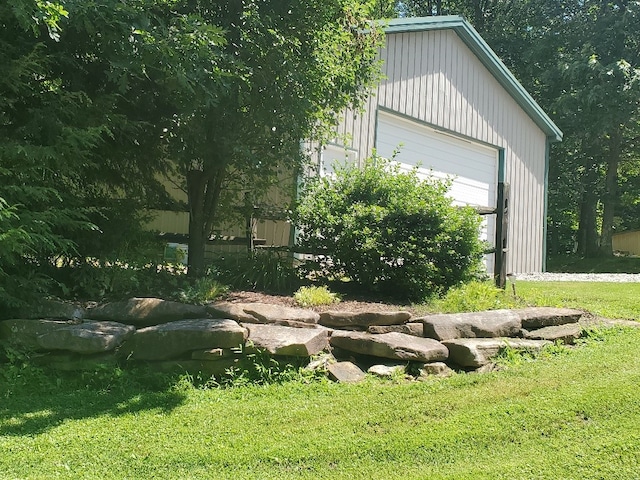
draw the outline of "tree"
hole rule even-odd
[[[188,39],[182,37],[180,27],[166,26],[167,42],[181,57],[191,61],[177,66],[185,84],[177,86],[185,93],[176,95],[165,116],[167,158],[174,162],[175,170],[189,199],[189,274],[197,276],[204,272],[204,243],[215,225],[233,213],[232,205],[242,202],[243,195],[258,196],[277,181],[279,171],[295,172],[303,160],[299,142],[305,140],[317,140],[329,135],[338,113],[348,106],[356,106],[366,97],[367,89],[377,78],[378,68],[374,60],[380,38],[376,28],[368,22],[366,5],[350,0],[320,0],[305,2],[275,2],[263,0],[214,4],[194,1],[174,2],[173,10],[184,19],[197,18],[204,41],[195,45]],[[166,96],[175,91],[175,83],[161,78]],[[194,70],[191,60],[200,67]]]

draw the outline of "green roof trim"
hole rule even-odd
[[[436,30],[452,29],[520,106],[547,136],[550,141],[562,141],[563,133],[531,96],[470,23],[461,16],[441,16],[398,18],[383,22],[386,34],[390,34]]]

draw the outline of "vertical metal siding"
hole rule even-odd
[[[518,273],[541,271],[543,265],[544,177],[546,136],[452,30],[388,34],[386,42],[388,46],[380,51],[385,77],[368,103],[365,113],[350,121],[348,130],[343,124],[340,131],[352,136],[353,140],[349,146],[359,151],[359,159],[366,158],[375,146],[375,121],[378,105],[427,123],[504,149],[505,153],[505,181],[511,184],[510,221],[508,271]]]

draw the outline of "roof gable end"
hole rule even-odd
[[[531,96],[475,29],[461,16],[431,16],[393,19],[385,23],[385,33],[389,34],[449,29],[454,30],[459,37],[496,79],[500,84],[548,137],[552,141],[562,141],[563,133]]]

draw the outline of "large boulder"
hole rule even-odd
[[[0,321],[0,340],[4,340],[11,344],[24,349],[36,351],[43,350],[38,340],[41,335],[47,334],[69,326],[70,325],[67,321],[44,320],[14,319],[10,320]]]
[[[364,380],[366,375],[359,367],[351,362],[343,361],[344,362],[330,363],[327,368],[327,373],[329,378],[340,383],[356,383]]]
[[[450,314],[438,314],[426,316],[421,318],[424,328],[424,336],[442,341],[457,338],[485,338],[518,336],[521,328],[520,315],[510,310],[492,310],[494,311],[473,312]]]
[[[411,317],[410,312],[398,311],[361,312],[327,311],[320,314],[320,318],[319,323],[325,326],[344,329],[355,328],[366,328],[370,326],[389,325],[398,325],[407,322]]]
[[[25,308],[18,314],[20,318],[29,319],[69,320],[78,320],[83,318],[85,313],[85,309],[74,303],[51,299],[42,299],[37,301]]]
[[[110,302],[87,310],[85,317],[94,320],[108,320],[141,327],[160,324],[179,320],[203,318],[207,316],[205,306],[183,304],[178,302],[168,301],[156,298],[132,298],[126,301]]]
[[[521,318],[522,328],[529,329],[536,329],[549,326],[554,326],[578,322],[584,313],[579,310],[565,308],[543,307],[531,307],[529,308],[514,310],[514,312]]]
[[[554,342],[559,341],[567,345],[573,344],[582,334],[582,326],[577,323],[569,323],[569,324],[550,326],[535,330],[526,332],[524,337],[530,339],[535,339],[546,340]]]
[[[273,355],[307,357],[318,354],[328,347],[328,330],[320,328],[314,329],[289,327],[276,325],[249,324],[243,326],[248,329],[249,333],[248,341],[252,343],[255,348],[264,350]]]
[[[45,350],[64,350],[81,354],[89,355],[111,351],[118,347],[136,331],[135,327],[115,322],[98,322],[90,321],[77,324],[68,325],[39,335],[37,339],[38,345]]]
[[[225,319],[208,319],[191,319],[172,322],[139,329],[120,349],[121,355],[134,360],[163,360],[177,358],[184,354],[197,350],[220,348],[232,348],[242,346],[247,339],[248,331],[233,320]]]
[[[487,364],[504,348],[509,348],[523,352],[538,352],[547,345],[553,344],[550,341],[509,338],[461,338],[443,341],[443,343],[449,351],[449,361],[463,367],[477,368]]]
[[[427,338],[422,338],[395,332],[382,334],[373,334],[351,331],[334,331],[330,339],[331,345],[341,349],[360,354],[400,360],[429,362],[446,360],[448,353],[448,349],[438,341]]]

